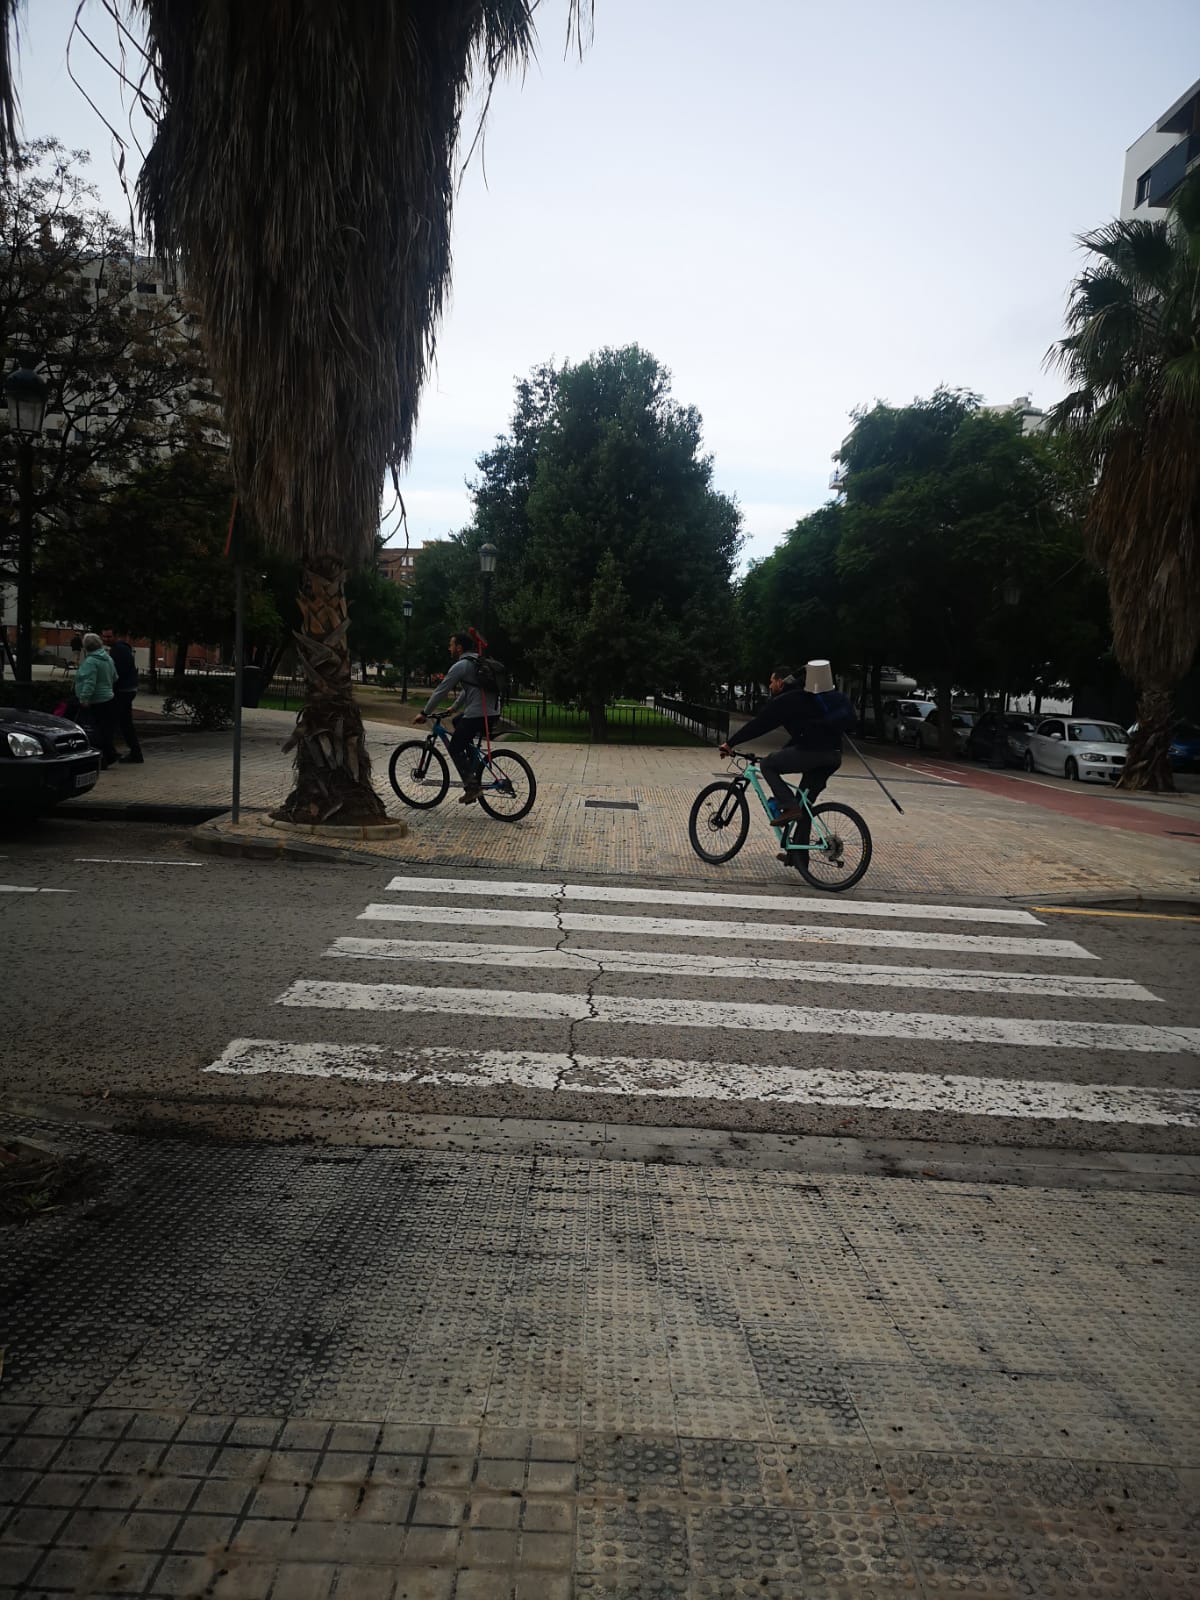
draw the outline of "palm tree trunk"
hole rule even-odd
[[[1142,686],[1139,693],[1137,729],[1132,738],[1125,766],[1115,787],[1130,790],[1164,790],[1173,791],[1175,787],[1169,760],[1169,749],[1174,716],[1171,690],[1158,684]]]
[[[306,700],[285,750],[295,749],[296,780],[291,795],[273,815],[280,820],[306,824],[362,825],[387,821],[385,807],[373,787],[361,715],[353,700],[352,661],[348,639],[349,619],[344,589],[346,569],[330,559],[303,566],[298,602],[303,630],[295,635],[299,661],[306,680]]]

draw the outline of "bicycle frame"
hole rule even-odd
[[[426,742],[429,748],[433,748],[435,740],[439,739],[449,748],[452,736],[446,731],[441,714],[434,712],[430,716],[431,725],[429,733],[426,737]],[[473,744],[480,777],[486,772],[492,772],[489,756],[482,750],[480,743],[481,736],[477,736]],[[505,788],[508,780],[493,777],[490,783],[481,783],[480,787],[495,790]]]
[[[770,816],[770,799],[761,781],[759,765],[756,758],[750,757],[735,782],[753,788],[771,827],[780,830],[780,841],[783,849],[789,852],[809,852],[815,850],[825,851],[829,849],[829,836],[821,820],[815,813],[804,788],[794,790],[798,802],[808,814],[810,825],[810,834],[808,843],[794,842],[791,836],[795,824],[781,824]],[[813,830],[820,837],[814,839]]]

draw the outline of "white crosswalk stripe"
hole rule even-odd
[[[720,939],[752,944],[763,942],[811,943],[873,948],[933,950],[1091,960],[1095,958],[1075,941],[1026,937],[937,933],[921,930],[835,927],[767,922],[741,922],[643,916],[599,915],[574,912],[517,911],[505,908],[473,907],[466,919],[462,911],[375,902],[359,915],[361,920],[461,926],[469,920],[470,927],[511,928],[699,939]]]
[[[426,878],[396,875],[358,917],[388,935],[337,934],[323,952],[341,971],[304,972],[275,1001],[303,1033],[305,1014],[345,1020],[322,1028],[325,1038],[237,1038],[206,1070],[231,1076],[327,1079],[372,1086],[390,1105],[409,1088],[451,1096],[454,1109],[471,1113],[473,1092],[511,1090],[536,1097],[518,1115],[612,1115],[613,1101],[755,1106],[753,1126],[771,1126],[771,1108],[793,1108],[789,1130],[831,1112],[980,1119],[1172,1128],[1200,1128],[1200,1094],[1184,1063],[1200,1054],[1200,1028],[1138,1021],[1139,1008],[1164,1004],[1151,989],[1120,974],[1072,973],[1098,957],[1076,941],[1050,936],[1039,919],[1018,908],[959,906],[479,878]],[[584,1110],[586,1096],[601,1097],[599,1112]],[[732,1051],[727,1041],[740,1033],[748,1043]]]

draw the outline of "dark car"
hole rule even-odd
[[[96,784],[101,762],[100,753],[91,747],[87,733],[73,721],[45,713],[0,705],[0,814],[35,814],[52,809],[59,802],[90,790]]]
[[[1038,720],[1029,714],[1005,713],[1005,764],[1019,766],[1023,764],[1029,734],[1033,732]],[[970,730],[966,745],[966,754],[970,760],[990,762],[996,738],[998,712],[991,711],[981,715]]]
[[[1187,719],[1176,722],[1172,729],[1168,756],[1171,769],[1183,773],[1200,772],[1200,725]],[[1131,740],[1139,724],[1135,723],[1128,730]]]

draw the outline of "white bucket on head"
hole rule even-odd
[[[821,693],[830,691],[835,687],[830,662],[826,660],[812,660],[806,664],[805,687],[808,693]]]

